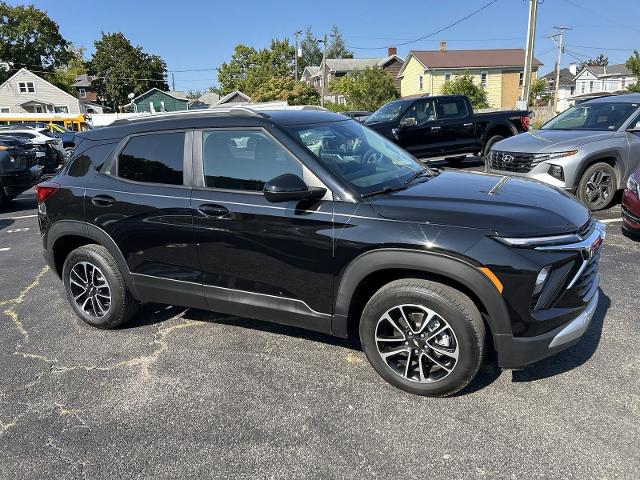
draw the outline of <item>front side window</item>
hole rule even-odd
[[[266,182],[278,176],[289,173],[303,177],[302,167],[287,151],[272,138],[261,131],[251,130],[221,130],[203,132],[203,146],[202,146],[205,182],[206,187],[225,189],[249,191],[262,191]]]
[[[415,118],[417,126],[421,126],[436,120],[436,114],[434,109],[433,100],[422,100],[416,102],[408,109],[403,118]]]
[[[353,120],[294,126],[287,128],[294,138],[317,158],[330,171],[347,183],[362,196],[387,188],[402,188],[418,174],[432,172],[423,166],[404,150],[382,136]]]
[[[544,130],[582,130],[613,131],[618,130],[623,123],[637,110],[640,104],[636,103],[624,103],[609,102],[605,103],[587,103],[571,107],[552,119],[540,128]]]
[[[20,93],[35,93],[35,87],[33,82],[19,82],[19,89]]]
[[[183,185],[183,160],[185,135],[183,131],[167,133],[143,135],[132,137],[119,155],[117,170],[120,177],[134,181],[178,185]]]

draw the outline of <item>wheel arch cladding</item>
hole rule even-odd
[[[382,249],[364,253],[356,258],[344,269],[338,281],[332,330],[334,335],[345,337],[357,330],[362,308],[373,293],[386,283],[402,278],[423,278],[446,284],[467,294],[483,314],[492,336],[499,334],[511,334],[511,327],[508,312],[503,299],[489,279],[474,266],[464,261],[442,254],[399,249]]]
[[[135,298],[139,298],[129,269],[127,263],[114,240],[105,232],[101,229],[85,222],[66,220],[60,220],[52,225],[47,234],[47,242],[46,249],[53,252],[55,261],[56,273],[61,276],[63,263],[67,255],[73,250],[83,245],[94,243],[105,247],[110,253],[123,276],[126,284]]]

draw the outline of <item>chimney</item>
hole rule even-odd
[[[575,76],[577,73],[577,65],[574,61],[573,63],[570,63],[569,68],[571,74]]]
[[[390,56],[397,55],[397,48],[395,47],[388,47],[388,56]]]
[[[440,45],[439,49],[440,53],[445,53],[447,48],[447,44],[446,41],[440,41]]]

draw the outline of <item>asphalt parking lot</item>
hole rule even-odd
[[[67,305],[61,283],[46,267],[42,258],[33,192],[24,194],[8,207],[0,207],[0,478],[256,478],[609,478],[640,478],[640,359],[639,286],[640,245],[620,234],[619,205],[597,216],[607,222],[607,237],[601,260],[602,294],[595,319],[581,344],[522,371],[501,371],[487,363],[471,386],[451,399],[431,399],[412,396],[387,385],[368,364],[357,343],[297,329],[206,312],[147,304],[125,329],[101,332],[80,322]],[[465,168],[480,169],[477,160],[468,159]]]

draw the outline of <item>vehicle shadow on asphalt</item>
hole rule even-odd
[[[560,374],[576,368],[585,363],[591,358],[596,351],[600,342],[604,320],[611,304],[610,298],[600,290],[600,297],[597,308],[588,330],[576,345],[549,358],[536,363],[522,370],[516,370],[512,372],[512,382],[530,382],[546,378]]]
[[[38,208],[37,203],[34,196],[33,198],[15,199],[7,204],[0,205],[0,215],[21,213],[27,211],[31,214]]]
[[[0,231],[8,227],[14,223],[14,220],[10,219],[0,219]]]

